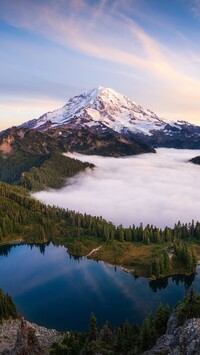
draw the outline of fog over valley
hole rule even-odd
[[[182,222],[191,222],[193,218],[195,221],[200,219],[200,196],[199,183],[200,167],[188,162],[188,160],[200,154],[200,150],[182,150],[159,148],[156,154],[146,154],[122,158],[111,158],[96,156],[88,156],[77,154],[67,154],[68,156],[76,158],[82,161],[86,161],[94,163],[96,167],[92,170],[88,170],[68,180],[67,185],[63,188],[57,191],[53,190],[35,193],[34,196],[44,202],[51,205],[56,205],[84,213],[101,216],[117,225],[122,223],[125,227],[132,224],[139,225],[142,221],[143,225],[152,224],[161,227],[172,226],[179,220]]]

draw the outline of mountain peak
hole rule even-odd
[[[103,100],[105,100],[112,99],[113,95],[115,97],[121,98],[121,100],[124,96],[111,88],[109,88],[101,86],[98,86],[92,89],[93,90],[86,91],[82,94],[86,97],[90,97],[94,99],[101,98]]]
[[[127,134],[145,135],[150,137],[161,130],[170,136],[172,131],[179,131],[185,125],[177,122],[170,123],[159,117],[151,111],[143,108],[127,97],[110,88],[98,86],[91,90],[82,92],[81,94],[73,97],[61,108],[51,112],[46,113],[37,119],[25,123],[22,127],[37,129],[43,131],[53,128],[63,127],[77,130],[83,128],[95,133],[113,132]]]
[[[25,123],[20,127],[36,129],[40,131],[47,131],[51,134],[57,133],[61,136],[71,132],[80,136],[83,130],[89,138],[94,134],[98,142],[98,137],[105,135],[112,136],[116,134],[120,136],[122,141],[128,137],[130,137],[154,146],[185,147],[199,148],[200,127],[198,127],[183,121],[179,122],[168,122],[158,116],[151,111],[142,107],[124,95],[119,93],[111,88],[101,86],[97,86],[91,90],[82,92],[81,94],[73,97],[61,108],[51,112],[46,113],[37,119]]]
[[[136,105],[137,105],[136,103],[129,99],[127,97],[111,88],[105,87],[99,85],[91,90],[92,91],[85,92],[86,95],[89,95],[95,98],[101,98],[104,100],[109,99],[113,99],[113,97],[118,98],[118,100],[123,100],[125,99],[131,101]]]
[[[55,128],[58,126],[68,125],[72,128],[78,129],[82,127],[90,130],[103,131],[113,131],[118,133],[123,132],[129,132],[142,133],[150,136],[152,130],[157,130],[166,125],[166,122],[161,119],[151,111],[144,109],[130,99],[109,87],[98,86],[89,91],[86,91],[72,98],[60,109],[45,114],[38,119],[24,125],[24,127],[34,128],[45,131],[50,128]]]

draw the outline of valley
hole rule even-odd
[[[0,246],[0,355],[200,355],[200,350],[200,93],[200,0],[57,0],[0,0]]]
[[[152,112],[143,108],[114,90],[99,87],[91,91],[72,98],[64,107],[18,127],[14,127],[1,133],[0,138],[0,152],[1,180],[12,185],[1,184],[2,225],[0,232],[2,243],[16,239],[28,243],[38,243],[51,242],[68,247],[69,254],[101,260],[130,271],[136,276],[144,276],[148,278],[156,278],[174,274],[190,274],[195,271],[196,263],[200,259],[198,243],[199,239],[199,213],[198,182],[199,168],[189,162],[195,155],[199,155],[199,150],[182,150],[162,148],[155,149],[135,137],[142,132],[145,137],[153,137],[161,131],[177,140],[177,132],[181,133],[187,123],[180,122],[168,124]],[[30,197],[28,190],[33,193],[33,197],[39,199],[42,203]],[[191,126],[197,136],[199,127]],[[192,183],[188,184],[189,178]]]
[[[108,319],[117,327],[127,317],[132,322],[145,324],[149,312],[157,307],[158,299],[172,307],[182,298],[186,289],[193,287],[200,289],[199,271],[200,249],[200,226],[199,219],[200,197],[198,188],[199,166],[199,144],[191,144],[194,139],[193,133],[198,136],[198,128],[187,123],[179,122],[169,125],[152,112],[144,109],[125,97],[109,89],[99,88],[71,99],[63,109],[47,114],[36,120],[6,130],[0,134],[0,265],[4,272],[1,287],[12,296],[19,312],[29,320],[43,326],[63,330],[84,331],[91,313],[95,312],[101,325]],[[161,137],[162,145],[171,147],[171,141],[175,141],[171,148],[156,148],[155,137]],[[191,149],[176,149],[182,147],[179,138]],[[50,297],[48,302],[43,298],[48,289]],[[113,317],[115,307],[119,308],[119,301],[121,310]],[[81,299],[80,308],[77,315],[78,299]],[[144,307],[145,298],[148,297],[148,307]],[[63,317],[58,309],[58,303],[62,309]],[[13,280],[14,268],[17,273]],[[98,116],[95,110],[100,110]],[[82,294],[87,294],[87,300]],[[81,286],[81,293],[77,285]]]
[[[85,332],[91,313],[95,311],[100,327],[108,319],[122,331],[125,318],[138,325],[130,325],[130,332],[134,328],[141,337],[150,311],[155,310],[159,300],[173,307],[184,295],[185,290],[192,287],[200,291],[199,267],[200,253],[200,238],[198,182],[199,170],[198,164],[200,151],[196,149],[185,150],[164,148],[154,148],[127,130],[93,129],[88,129],[88,123],[76,129],[71,125],[51,126],[50,121],[46,126],[45,121],[48,115],[33,123],[43,122],[42,126],[30,127],[29,123],[18,127],[14,127],[1,133],[0,141],[0,268],[4,271],[1,283],[3,290],[11,295],[17,307],[17,311],[30,321],[46,327],[64,331],[71,331],[70,336],[74,337],[73,331]],[[49,347],[54,333],[60,339],[56,331],[36,326],[39,331],[49,333]],[[144,350],[154,345],[156,338],[145,345],[139,340],[133,340]],[[65,345],[57,345],[50,352],[57,354]],[[80,345],[84,333],[80,333],[77,339]],[[157,116],[150,112],[150,117],[157,121]],[[18,328],[20,320],[15,320],[13,324]],[[156,135],[151,129],[146,136]],[[144,119],[140,111],[139,121]],[[147,119],[148,126],[155,127]],[[48,302],[44,295],[49,293]],[[116,307],[121,310],[115,314]],[[159,127],[165,125],[162,121]],[[28,330],[32,325],[28,323]]]

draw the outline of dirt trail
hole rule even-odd
[[[100,249],[102,246],[98,246],[100,247],[94,249],[87,255],[85,256],[88,257]]]

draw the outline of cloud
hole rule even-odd
[[[65,46],[74,48],[86,54],[106,60],[112,61],[141,69],[157,75],[163,75],[165,79],[170,80],[174,74],[176,79],[181,79],[185,80],[188,78],[180,73],[178,68],[174,67],[167,55],[167,51],[154,38],[149,35],[132,19],[126,15],[126,11],[119,13],[119,7],[106,7],[106,1],[101,1],[96,5],[92,5],[85,1],[69,1],[68,9],[62,12],[60,7],[56,7],[51,1],[48,7],[46,3],[34,3],[29,1],[25,4],[23,0],[17,2],[19,3],[9,2],[9,6],[5,6],[4,11],[2,16],[13,25],[22,28],[29,30],[44,36]],[[60,5],[64,2],[60,1]],[[194,83],[198,83],[193,79]]]
[[[34,118],[38,118],[40,116],[45,112],[56,109],[58,106],[62,106],[60,101],[53,101],[49,98],[39,98],[41,99],[27,97],[21,98],[23,97],[4,97],[2,94],[2,101],[0,104],[0,130],[6,129],[6,128],[21,124],[23,122],[25,122]]]
[[[200,18],[200,1],[198,0],[192,0],[191,5],[191,10],[192,12],[195,17]]]
[[[12,25],[39,35],[68,49],[72,49],[85,55],[127,67],[131,74],[146,76],[146,85],[152,91],[153,86],[157,92],[164,108],[167,113],[169,105],[171,112],[175,113],[177,106],[181,111],[182,118],[185,112],[186,117],[194,112],[195,120],[199,112],[200,75],[196,58],[200,57],[199,52],[187,51],[187,46],[182,45],[183,51],[171,47],[169,38],[161,44],[155,33],[150,35],[145,28],[138,24],[137,17],[143,18],[148,23],[149,17],[141,12],[138,1],[128,1],[124,4],[121,0],[109,1],[104,0],[93,2],[82,0],[70,0],[66,2],[61,0],[57,2],[51,1],[40,1],[20,0],[16,2],[5,0],[1,0],[1,12],[0,17]],[[172,31],[168,22],[170,36],[177,36],[176,28]],[[199,8],[199,0],[192,3],[194,7]],[[162,96],[158,94],[162,89]],[[184,109],[180,108],[184,102]],[[162,27],[162,19],[159,26]],[[196,73],[193,68],[197,68]]]
[[[66,187],[58,191],[41,192],[34,195],[46,203],[57,205],[84,213],[88,213],[94,215],[102,216],[117,225],[121,223],[126,227],[133,224],[139,225],[142,221],[143,225],[152,224],[161,227],[172,226],[179,220],[184,223],[194,220],[199,220],[200,203],[199,178],[200,167],[189,163],[188,160],[196,155],[200,155],[200,151],[165,149],[158,149],[158,154],[146,154],[132,157],[122,158],[106,158],[94,156],[83,156],[75,154],[73,156],[84,161],[89,161],[95,164],[96,168],[80,174],[74,178],[70,179]]]

